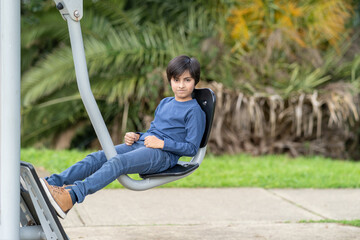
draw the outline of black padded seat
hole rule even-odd
[[[200,105],[206,116],[206,124],[205,129],[201,143],[200,148],[206,147],[210,133],[214,115],[216,98],[214,93],[211,89],[207,88],[203,88],[201,89],[194,89],[192,97],[197,100],[198,104]],[[171,176],[181,176],[189,173],[195,170],[199,167],[199,163],[190,163],[192,162],[187,163],[181,162],[183,163],[179,163],[172,168],[166,170],[162,172],[150,174],[140,174],[140,178],[162,177]]]
[[[172,176],[182,176],[193,171],[199,167],[199,164],[195,163],[196,164],[188,164],[182,165],[178,164],[173,167],[162,172],[150,174],[140,174],[140,177],[143,178],[155,177]]]

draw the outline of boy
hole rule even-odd
[[[205,114],[195,99],[192,99],[192,93],[196,85],[200,79],[200,63],[194,58],[183,55],[170,60],[166,71],[168,79],[175,97],[164,98],[158,106],[155,112],[155,117],[149,129],[144,133],[139,133],[129,132],[125,134],[124,143],[116,146],[117,155],[111,159],[107,160],[103,151],[94,152],[59,174],[54,174],[44,179],[40,179],[49,198],[58,215],[63,219],[76,202],[79,203],[83,202],[86,196],[95,192],[105,187],[121,175],[137,173],[144,174],[154,173],[163,171],[176,165],[178,160],[182,156],[193,156],[197,153],[205,128]]]

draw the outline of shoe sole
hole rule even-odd
[[[66,215],[66,213],[62,210],[53,197],[50,192],[47,186],[46,185],[45,181],[41,178],[40,177],[40,181],[45,192],[57,214],[57,215],[63,219],[65,219]]]

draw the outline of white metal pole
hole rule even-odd
[[[82,36],[80,22],[72,20],[69,15],[65,15],[69,30],[71,45],[77,80],[79,91],[84,103],[84,105],[88,113],[93,126],[98,137],[101,145],[108,160],[113,157],[117,154],[116,152],[108,130],[106,126],[91,90],[88,73]]]
[[[20,0],[0,0],[0,199],[0,212],[1,216],[0,223],[0,239],[11,240],[15,240],[20,238],[20,205],[20,132],[20,40]]]

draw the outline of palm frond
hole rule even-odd
[[[75,77],[75,73],[74,69],[72,56],[71,49],[67,47],[59,49],[51,54],[43,60],[38,63],[37,67],[33,68],[24,74],[22,80],[22,86],[23,104],[26,106],[36,102],[41,98],[48,96],[74,81]]]

